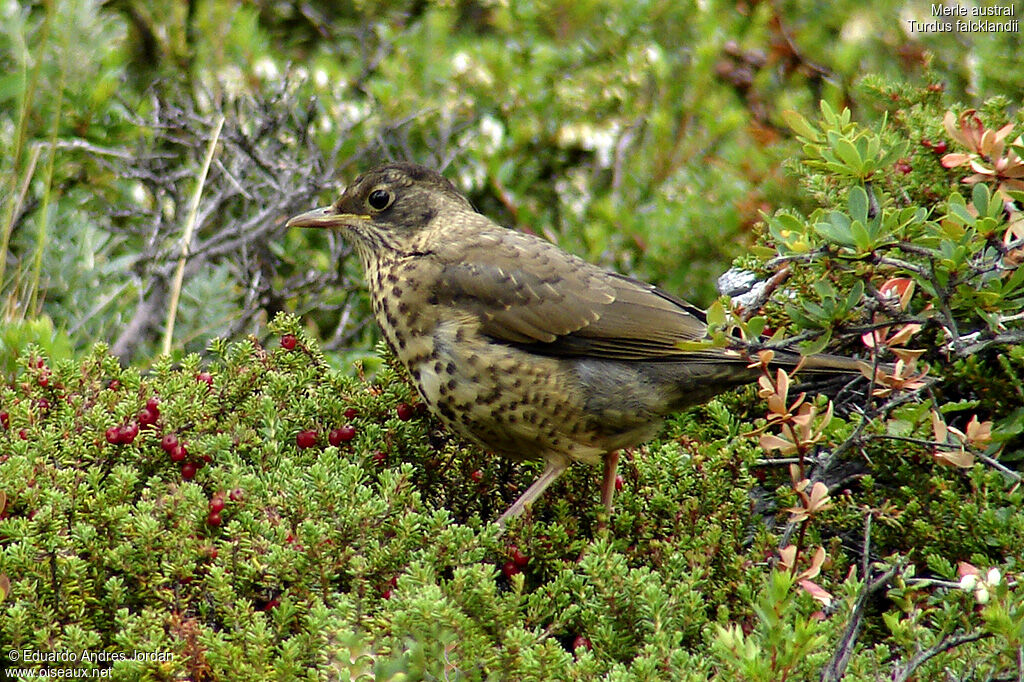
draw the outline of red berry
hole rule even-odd
[[[529,557],[523,553],[516,547],[514,547],[512,553],[512,560],[518,567],[523,568],[529,563]]]
[[[263,611],[269,611],[276,607],[280,605],[280,601],[275,597],[268,601],[265,605]]]
[[[19,438],[23,440],[28,440],[28,433],[26,429],[23,428],[19,430]]]
[[[577,635],[574,640],[572,649],[575,650],[581,648],[581,647],[587,650],[592,650],[592,645],[589,639],[582,635]]]
[[[344,442],[352,441],[356,434],[356,430],[354,426],[350,424],[346,425],[332,430],[329,435],[329,443],[334,446],[337,446]]]
[[[178,444],[178,437],[173,433],[169,433],[164,435],[161,441],[161,447],[164,451],[169,453],[173,451]]]
[[[109,381],[107,388],[114,391],[119,390],[121,383],[118,379],[113,379]]]
[[[392,590],[389,586],[381,589],[381,598],[388,600],[392,597]]]
[[[41,398],[37,400],[36,404],[40,411],[46,411],[50,409],[51,405],[49,401],[45,398]]]
[[[217,526],[221,525],[222,519],[221,515],[219,511],[211,511],[208,515],[207,520],[207,524],[213,526]]]
[[[937,154],[945,154],[948,148],[947,143],[941,140],[932,146],[932,150]]]
[[[142,426],[149,426],[155,423],[159,414],[146,407],[144,408],[138,413],[137,418],[138,423]]]
[[[184,480],[192,480],[197,472],[197,467],[193,462],[187,461],[182,464],[181,471],[182,476]]]
[[[180,444],[176,444],[169,452],[171,460],[177,462],[182,461],[186,458],[187,454],[186,448]]]
[[[196,381],[205,382],[208,386],[213,387],[213,376],[208,372],[201,372],[196,375]]]
[[[9,418],[9,413],[3,410],[0,414],[0,424],[6,429],[10,429]]]
[[[115,444],[120,444],[120,427],[116,426],[111,426],[106,429],[105,433],[105,437],[108,443]]]
[[[304,449],[312,447],[316,444],[317,436],[317,431],[310,429],[308,430],[304,430],[299,432],[296,437],[296,444],[300,449]]]
[[[509,560],[504,563],[502,567],[502,572],[505,577],[510,578],[515,575],[521,572],[520,568],[516,564],[513,560]]]
[[[928,138],[923,138],[919,141],[921,145],[927,148],[932,148],[932,144]]]
[[[131,422],[120,427],[118,436],[119,438],[119,442],[125,444],[130,444],[134,441],[138,434],[139,430],[137,423]]]
[[[212,512],[219,512],[223,510],[225,506],[225,502],[223,496],[219,494],[215,494],[210,500],[209,505],[209,510]]]
[[[910,173],[912,171],[912,167],[908,160],[904,159],[899,159],[894,165],[895,170],[900,173],[905,175]]]
[[[291,350],[295,348],[297,344],[297,338],[292,334],[284,334],[281,339],[281,346],[286,350]]]
[[[39,386],[44,387],[48,386],[49,382],[49,374],[43,373],[37,378],[37,382]]]
[[[371,458],[375,463],[379,465],[384,463],[386,459],[386,454],[383,450],[378,450],[373,454]]]
[[[407,421],[414,416],[414,409],[406,403],[402,402],[396,406],[397,415],[400,420]]]
[[[482,482],[483,478],[483,472],[480,470],[474,470],[470,475],[471,480],[476,483]]]
[[[240,488],[234,488],[229,494],[229,499],[234,502],[241,501],[244,497],[244,491]]]
[[[146,403],[145,407],[157,414],[159,414],[159,400],[154,396],[148,399]]]
[[[614,481],[615,489],[617,492],[622,490],[624,484],[624,480],[621,475],[617,474]]]
[[[350,407],[345,410],[344,415],[345,419],[350,420],[354,419],[358,413],[354,407]]]
[[[212,547],[207,550],[208,557],[212,560],[216,560],[219,554],[217,547]]]

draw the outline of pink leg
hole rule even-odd
[[[611,499],[615,492],[615,472],[618,468],[618,451],[616,450],[604,456],[604,478],[601,482],[601,502],[604,506],[604,511],[608,512],[608,518],[611,518]],[[597,529],[602,530],[607,527],[607,523],[603,520],[597,522]]]
[[[609,516],[610,516],[613,510],[612,502],[615,489],[617,466],[619,459],[619,451],[616,450],[607,454],[604,461],[604,476],[601,491],[601,500]]]
[[[542,495],[545,490],[564,472],[569,462],[560,458],[546,461],[546,466],[541,476],[501,515],[497,521],[498,526],[503,529],[509,519],[514,518],[522,514],[529,505]]]

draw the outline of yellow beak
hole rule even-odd
[[[346,221],[350,221],[354,218],[361,219],[366,217],[351,214],[341,213],[336,210],[333,206],[326,206],[303,213],[290,218],[286,224],[286,227],[305,227],[328,228],[344,224]]]

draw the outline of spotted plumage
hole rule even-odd
[[[726,349],[682,351],[679,342],[703,339],[707,332],[703,311],[647,283],[596,267],[536,236],[504,229],[476,211],[441,174],[413,164],[394,162],[359,176],[333,205],[293,217],[288,225],[338,229],[352,244],[365,271],[374,314],[390,347],[409,371],[425,404],[450,428],[495,453],[516,459],[543,459],[546,471],[499,519],[499,524],[520,513],[573,461],[606,463],[603,499],[610,510],[616,450],[653,438],[666,415],[705,401],[720,392],[757,378],[742,354]],[[854,360],[815,355],[808,364],[822,371],[857,372],[861,366]],[[794,353],[779,364],[796,364]]]

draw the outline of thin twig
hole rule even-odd
[[[185,266],[189,253],[189,249],[196,222],[199,205],[209,168],[211,164],[221,130],[226,119],[222,114],[218,119],[210,141],[191,204],[182,239],[181,255],[178,262],[171,289],[162,351],[165,355],[170,353],[177,308],[183,281]]]
[[[936,645],[920,652],[914,656],[903,666],[895,669],[891,678],[895,682],[905,682],[911,678],[915,670],[928,660],[937,655],[961,645],[992,636],[992,634],[981,632],[959,635],[949,635],[945,637]]]
[[[858,595],[849,617],[846,628],[836,648],[834,655],[822,670],[820,677],[821,682],[837,682],[843,678],[851,656],[854,650],[866,616],[868,599],[874,594],[886,586],[899,569],[899,566],[892,566],[888,570],[872,579],[865,578],[865,583]]]

